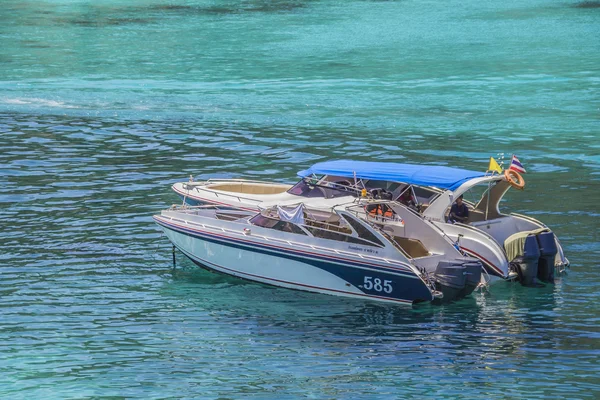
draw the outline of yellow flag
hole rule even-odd
[[[497,172],[498,174],[502,173],[502,169],[501,167],[493,157],[490,157],[490,159],[488,169],[486,172]]]

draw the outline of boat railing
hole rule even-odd
[[[350,228],[343,226],[333,224],[321,221],[310,219],[304,218],[305,224],[301,225],[309,228],[311,227],[319,229],[322,229],[334,232],[349,234],[353,233]]]
[[[235,198],[241,203],[243,199],[245,203],[249,202],[257,204],[261,204],[262,200],[241,196],[234,194],[230,194],[222,192],[218,192],[214,190],[212,190],[208,188],[202,188],[201,190],[212,193],[218,198],[221,197],[231,198]]]
[[[189,213],[193,213],[199,211],[210,210],[221,211],[225,212],[226,211],[232,212],[245,213],[252,216],[256,212],[250,212],[244,209],[231,206],[218,205],[214,204],[198,205],[189,205],[185,203],[183,204],[174,204],[169,207],[168,211],[176,211]]]
[[[316,186],[318,186],[327,189],[332,189],[345,192],[351,192],[355,194],[360,194],[362,190],[362,189],[355,185],[349,185],[341,184],[334,182],[326,181],[326,182],[314,184]]]
[[[453,225],[478,233],[484,236],[488,239],[497,243],[499,242],[491,235],[491,234],[480,228],[471,224],[466,224],[458,222],[455,222]]]
[[[214,204],[198,205],[189,205],[186,203],[182,204],[172,204],[169,210],[174,210],[181,211],[186,210],[207,209],[217,209],[224,206],[222,206]]]
[[[309,228],[316,228],[336,232],[349,234],[353,231],[350,228],[336,224],[318,220],[310,217],[310,211],[305,211],[304,220],[304,224],[298,224],[299,226],[303,226]],[[262,215],[268,218],[280,220],[279,216],[276,209],[271,208],[260,211]]]
[[[491,220],[487,220],[477,221],[470,222],[470,225],[474,227],[478,228],[482,226],[488,226],[499,224],[503,224],[504,222],[503,220],[499,219],[495,219]]]
[[[374,214],[366,210],[367,205],[376,205],[380,204],[389,205],[397,205],[398,203],[394,201],[382,201],[380,202],[375,202],[365,203],[347,207],[346,210],[348,211],[358,218],[380,223],[404,223],[404,220],[396,213],[394,211],[392,216],[387,216],[379,214]]]
[[[391,217],[387,217],[379,215],[375,215],[368,213],[366,213],[366,218],[368,222],[370,220],[379,223],[399,223],[403,224],[404,223],[403,219],[399,216],[395,215]]]
[[[255,180],[239,178],[209,178],[208,180],[202,181],[189,181],[185,183],[189,186],[200,186],[213,183],[254,183],[270,185],[288,185],[284,183],[274,182],[276,183],[265,181]]]
[[[306,184],[313,188],[319,188],[321,191],[324,198],[343,197],[338,194],[336,197],[335,192],[345,195],[356,197],[360,197],[362,189],[358,188],[353,185],[346,185],[328,181],[322,182],[316,179],[304,178],[303,180],[305,184]],[[296,194],[299,196],[303,196],[303,194]]]
[[[547,228],[547,226],[543,223],[540,221],[536,219],[522,214],[514,213],[510,213],[509,215],[520,218],[524,219],[539,226],[541,228]]]

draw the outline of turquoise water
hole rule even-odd
[[[468,2],[398,1],[102,1],[4,1],[0,12],[0,397],[10,399],[129,398],[383,399],[398,398],[591,398],[600,397],[600,279],[598,274],[600,165],[600,3],[592,1]],[[168,186],[187,177],[242,177],[294,182],[295,172],[316,161],[339,157],[443,164],[483,170],[490,155],[517,153],[528,170],[526,191],[509,194],[510,210],[536,216],[556,230],[574,267],[554,285],[532,290],[505,283],[453,305],[404,308],[267,287],[200,271],[178,254],[176,271],[171,270],[171,247],[150,216],[178,200]]]

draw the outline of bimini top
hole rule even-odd
[[[344,160],[336,160],[318,163],[305,170],[299,171],[298,175],[302,177],[327,175],[353,178],[368,179],[399,182],[424,186],[431,186],[443,189],[454,190],[468,180],[485,176],[485,172],[480,172],[443,166],[409,164]]]

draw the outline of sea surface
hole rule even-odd
[[[600,2],[569,0],[494,1],[244,0],[169,1],[3,0],[0,5],[0,399],[299,399],[501,398],[592,399],[600,396]],[[504,210],[530,214],[551,226],[560,238],[573,268],[553,285],[533,289],[504,283],[452,305],[401,307],[274,288],[205,272],[177,253],[173,270],[171,246],[153,222],[151,216],[179,201],[169,185],[193,177],[238,177],[294,182],[298,171],[317,161],[340,158],[438,164],[485,171],[490,155],[506,162],[514,152],[527,168],[525,192],[510,192]]]

